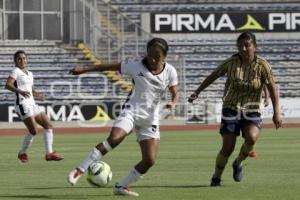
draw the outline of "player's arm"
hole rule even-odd
[[[224,91],[223,92],[223,96],[222,100],[224,101],[225,97],[227,94],[227,92],[229,88],[230,84],[228,78],[225,83]]]
[[[265,86],[263,87],[264,97],[264,105],[266,108],[269,104],[269,101],[270,97],[267,86]]]
[[[115,64],[100,64],[92,66],[86,66],[82,67],[78,66],[70,70],[70,73],[74,75],[78,75],[89,72],[98,71],[120,71],[121,69],[121,63],[117,63]]]
[[[16,93],[20,94],[26,98],[30,97],[30,92],[21,90],[14,85],[15,79],[11,77],[8,77],[5,87],[7,89],[15,93]]]
[[[35,87],[32,87],[32,93],[35,100],[44,101],[45,99],[44,95],[42,94],[44,93],[38,92],[33,88]]]
[[[172,85],[174,86],[169,87],[169,91],[171,94],[171,102],[169,102],[166,106],[166,108],[168,108],[172,110],[174,110],[177,104],[179,97],[178,90],[178,86],[176,85]]]
[[[222,69],[220,70],[216,70],[209,75],[191,95],[188,99],[188,102],[191,103],[196,99],[197,99],[200,93],[212,83],[218,78],[226,74],[226,71]]]
[[[273,81],[266,85],[268,89],[272,103],[273,107],[273,113],[274,111],[273,118],[273,122],[275,125],[276,129],[280,128],[282,125],[282,121],[280,113],[279,100],[279,96],[277,90],[276,85],[274,81]]]

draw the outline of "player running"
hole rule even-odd
[[[256,54],[256,38],[254,34],[250,32],[243,32],[237,39],[238,53],[234,55],[221,64],[215,71],[206,78],[189,98],[188,100],[191,104],[198,97],[201,92],[218,78],[226,74],[229,86],[223,101],[222,118],[220,132],[223,142],[222,147],[216,158],[215,171],[211,180],[211,186],[221,186],[221,176],[229,158],[235,147],[237,137],[242,132],[244,142],[237,157],[232,164],[233,170],[233,178],[236,182],[240,182],[243,176],[242,171],[242,163],[253,149],[259,135],[261,127],[261,120],[260,108],[262,97],[263,88],[267,86],[273,106],[273,119],[276,129],[280,128],[282,124],[282,120],[280,114],[279,99],[271,67],[267,61]]]
[[[67,179],[70,184],[75,185],[80,177],[87,169],[91,163],[102,158],[106,154],[122,142],[132,131],[135,127],[138,142],[140,146],[142,157],[141,161],[136,164],[130,171],[128,175],[118,182],[116,184],[112,192],[117,195],[138,196],[138,193],[130,190],[129,186],[139,180],[153,165],[156,159],[158,151],[160,137],[159,124],[159,108],[160,98],[168,88],[171,94],[171,101],[168,105],[169,109],[174,109],[178,99],[178,94],[177,90],[178,80],[177,73],[174,67],[165,61],[168,50],[168,44],[164,39],[158,38],[154,38],[147,43],[147,54],[144,58],[140,58],[133,60],[127,60],[117,64],[101,64],[91,67],[77,67],[71,70],[72,74],[77,75],[88,72],[95,71],[103,71],[110,70],[119,71],[123,74],[129,75],[132,78],[133,88],[127,99],[119,116],[115,121],[107,139],[97,145],[83,161],[79,165],[77,168],[70,172]]]

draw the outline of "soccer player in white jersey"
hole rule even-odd
[[[53,127],[48,117],[39,107],[35,102],[35,98],[37,100],[43,101],[44,97],[42,93],[37,92],[34,88],[34,81],[32,72],[28,71],[27,64],[27,56],[25,51],[19,50],[14,55],[14,60],[16,67],[12,71],[7,79],[6,88],[16,94],[15,103],[15,108],[16,112],[27,128],[29,132],[25,136],[23,143],[20,150],[18,154],[18,158],[21,162],[26,163],[29,161],[27,151],[33,141],[33,139],[37,132],[38,123],[40,125],[44,128],[44,142],[46,151],[45,160],[48,161],[58,161],[63,159],[63,157],[55,152],[54,153],[52,148],[53,142]]]
[[[70,71],[72,74],[77,75],[87,72],[94,71],[102,71],[111,70],[120,71],[120,73],[128,75],[132,78],[133,88],[127,99],[119,116],[115,121],[111,130],[110,134],[107,139],[97,145],[79,165],[77,168],[70,172],[67,179],[70,184],[75,185],[79,178],[87,169],[91,163],[102,158],[107,153],[121,143],[125,137],[129,135],[134,127],[137,135],[137,140],[140,146],[142,157],[141,161],[136,164],[130,171],[128,175],[118,182],[116,184],[112,192],[117,195],[136,196],[139,194],[129,189],[130,185],[138,181],[153,165],[156,159],[158,151],[160,137],[159,126],[159,108],[160,98],[165,92],[168,89],[171,94],[171,101],[167,104],[169,109],[174,109],[178,100],[178,95],[177,88],[178,82],[177,73],[174,67],[165,61],[168,49],[168,44],[164,39],[158,38],[154,38],[147,43],[147,55],[143,58],[133,60],[129,60],[116,64],[101,64],[90,67],[76,67]]]

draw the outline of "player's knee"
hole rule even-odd
[[[111,138],[106,140],[107,142],[107,144],[109,144],[112,150],[114,148],[119,144],[121,143],[119,142],[123,141],[119,138]]]
[[[155,164],[155,158],[148,157],[150,158],[144,158],[143,160],[144,164],[150,168],[151,167]]]
[[[47,123],[44,128],[47,129],[53,129],[53,125],[51,123]]]
[[[112,148],[116,147],[118,145],[122,142],[126,135],[118,134],[110,134],[110,136],[106,139],[108,140],[106,140],[111,147]]]
[[[37,134],[37,129],[36,128],[32,128],[30,129],[29,130],[30,134],[34,136]]]

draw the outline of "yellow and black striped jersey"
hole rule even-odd
[[[263,86],[272,82],[274,82],[274,78],[272,72],[271,66],[266,60],[261,57],[256,55],[255,58],[251,64],[247,66],[243,64],[241,59],[239,55],[235,54],[230,58],[226,60],[218,66],[218,68],[214,71],[220,75],[224,75],[227,74],[227,84],[229,85],[228,90],[223,98],[224,100],[223,104],[223,108],[229,108],[237,111],[250,112],[259,112],[260,108],[260,104],[262,99]]]

